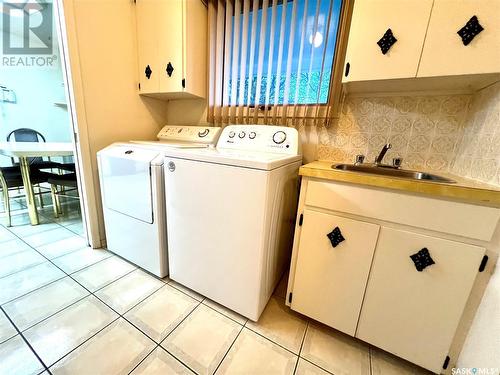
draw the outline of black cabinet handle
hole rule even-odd
[[[457,33],[461,38],[464,45],[465,46],[467,46],[480,32],[484,30],[484,29],[480,24],[478,20],[477,16],[474,15],[474,16],[470,18],[468,22],[459,30],[458,29]]]
[[[170,62],[167,64],[166,71],[168,76],[171,77],[174,70],[174,68]]]
[[[148,78],[146,79],[150,79],[152,72],[152,71],[149,65],[147,65],[145,69],[145,76]]]
[[[342,234],[340,229],[337,225],[331,232],[327,234],[327,236],[331,243],[332,247],[337,247],[341,242],[345,241],[345,239]]]
[[[347,62],[345,68],[345,76],[346,78],[349,74],[350,68],[350,64],[351,63]]]
[[[414,264],[416,269],[418,272],[422,272],[425,268],[431,265],[435,264],[435,263],[430,254],[428,248],[424,248],[422,249],[416,253],[410,256]]]
[[[394,44],[398,41],[397,40],[393,34],[392,30],[389,28],[384,34],[381,39],[377,42],[381,50],[382,54],[386,54],[392,46]]]

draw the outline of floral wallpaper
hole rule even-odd
[[[318,129],[319,143],[316,157],[320,160],[330,160],[338,162],[353,162],[357,154],[366,155],[366,161],[372,162],[384,144],[391,143],[393,147],[386,155],[385,162],[390,163],[394,157],[403,157],[403,167],[411,169],[424,169],[434,171],[449,172],[486,182],[500,185],[498,166],[500,162],[499,84],[483,90],[473,95],[375,97],[348,97],[345,102],[339,119],[329,128]]]

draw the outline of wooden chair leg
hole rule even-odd
[[[59,217],[58,198],[57,195],[57,191],[55,185],[50,184],[53,207],[54,217],[57,218]]]
[[[37,184],[38,191],[38,195],[39,199],[40,208],[43,208],[44,206],[43,199],[42,190],[39,184]]]
[[[6,215],[6,225],[7,227],[11,227],[11,218],[10,199],[8,189],[6,186],[2,186],[2,189],[4,204]]]

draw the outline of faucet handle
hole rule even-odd
[[[356,165],[362,164],[364,162],[365,158],[365,156],[361,154],[357,154],[359,155],[356,155],[355,164]]]
[[[392,163],[393,161],[393,166],[396,168],[401,168],[403,160],[401,157],[396,157],[398,158],[393,158]]]

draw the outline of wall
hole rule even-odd
[[[0,84],[14,91],[17,99],[16,103],[0,102],[0,141],[5,141],[8,134],[13,130],[19,128],[30,128],[41,132],[48,142],[71,142],[71,125],[66,107],[54,106],[54,102],[65,102],[65,90],[63,82],[63,73],[61,67],[59,50],[54,42],[53,56],[57,56],[53,66],[0,66]],[[17,34],[10,34],[11,42],[15,45],[22,45],[22,37]],[[11,165],[10,158],[2,157],[0,161],[0,166]],[[18,19],[13,17],[14,21]]]
[[[102,215],[96,152],[114,142],[136,139],[155,139],[158,131],[166,122],[166,102],[142,97],[138,93],[138,73],[135,13],[133,2],[120,0],[67,0],[63,2],[68,33],[68,41],[78,122],[81,138],[82,154],[88,158],[83,157],[84,164],[84,176],[86,189],[91,189],[89,203],[90,209],[98,218],[99,234],[102,240],[105,235]]]

